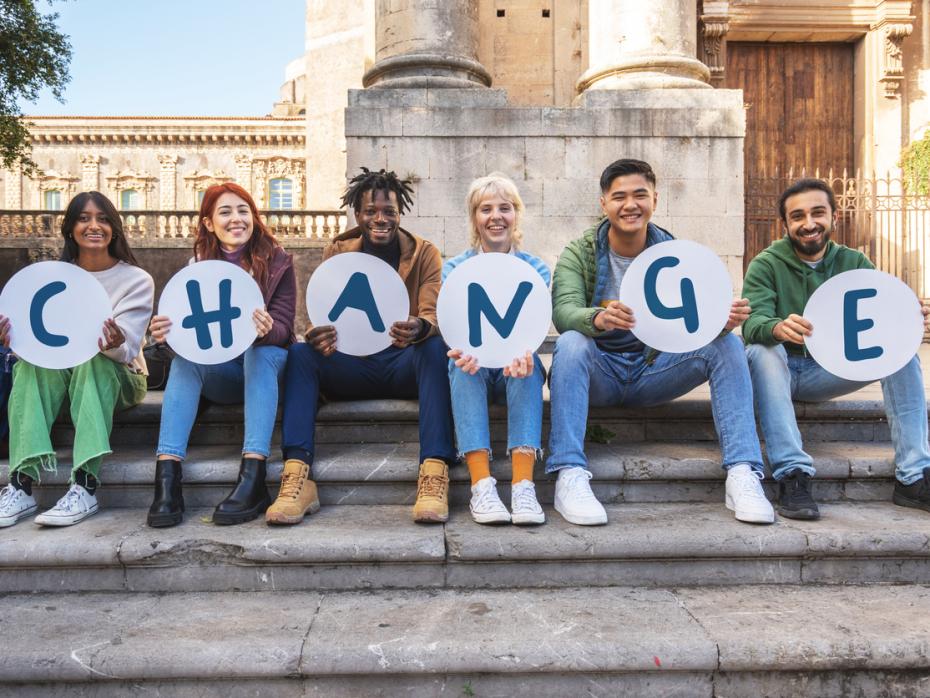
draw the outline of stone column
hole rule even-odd
[[[180,156],[173,154],[160,154],[158,158],[160,165],[160,175],[159,182],[160,196],[159,203],[161,210],[167,211],[174,210],[177,206],[177,164]]]
[[[376,62],[363,76],[363,87],[390,88],[466,88],[491,86],[491,76],[478,59],[478,0],[377,0],[376,29]]]
[[[81,185],[82,191],[99,191],[100,187],[99,182],[100,156],[95,154],[83,154],[81,158],[82,167],[81,172]]]
[[[576,86],[579,93],[592,89],[709,88],[710,71],[696,56],[697,13],[695,0],[589,0],[589,70],[582,75]]]

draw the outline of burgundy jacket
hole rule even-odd
[[[292,256],[280,247],[276,247],[269,263],[268,281],[261,288],[267,310],[274,320],[272,328],[268,334],[253,343],[257,346],[267,345],[286,347],[295,341],[293,329],[296,311],[297,287]]]

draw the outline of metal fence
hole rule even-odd
[[[930,298],[930,269],[928,255],[930,244],[930,196],[908,192],[901,179],[887,175],[883,177],[854,174],[800,170],[769,177],[748,177],[746,187],[746,223],[744,268],[759,251],[785,234],[776,208],[779,194],[799,177],[813,176],[828,182],[836,194],[839,223],[832,239],[862,252],[880,269],[904,280],[920,298]]]

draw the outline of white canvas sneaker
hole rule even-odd
[[[559,470],[555,491],[554,507],[568,522],[578,525],[601,525],[607,523],[607,515],[605,509],[593,494],[589,482],[593,475],[587,468],[579,467],[570,467]]]
[[[764,493],[761,483],[763,476],[761,472],[754,471],[748,464],[742,463],[734,466],[728,470],[726,482],[726,507],[735,513],[735,518],[740,521],[755,523],[773,523],[775,516],[773,508]]]
[[[472,494],[470,505],[470,509],[473,519],[478,523],[484,524],[493,523],[509,523],[511,519],[510,513],[500,499],[496,487],[496,480],[490,476],[480,480],[471,488]]]
[[[8,527],[33,514],[38,509],[34,497],[19,489],[15,488],[12,484],[9,484],[0,491],[0,527]]]
[[[517,525],[540,524],[545,523],[545,515],[537,499],[534,483],[528,480],[523,480],[511,486],[511,517],[512,523]]]
[[[47,526],[71,526],[98,512],[97,498],[79,484],[73,484],[68,491],[57,503],[53,508],[36,517],[35,523]]]

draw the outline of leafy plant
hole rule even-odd
[[[930,194],[930,130],[928,130],[921,139],[914,141],[903,149],[899,163],[902,170],[903,185],[909,194],[922,195]]]
[[[601,425],[588,423],[585,435],[585,440],[596,443],[605,444],[609,444],[617,435],[616,433]]]

